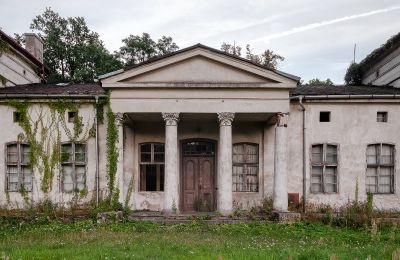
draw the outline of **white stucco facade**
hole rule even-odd
[[[304,113],[301,108],[298,97],[291,96],[289,92],[297,86],[299,79],[281,72],[270,70],[199,45],[100,79],[102,87],[110,91],[110,105],[115,115],[118,132],[116,184],[120,192],[119,201],[134,210],[147,210],[162,211],[168,214],[175,212],[208,211],[217,211],[229,215],[235,207],[248,208],[261,204],[264,199],[273,198],[275,211],[288,211],[288,193],[303,197],[303,184],[306,185],[306,202],[312,204],[329,204],[333,206],[340,206],[354,199],[357,181],[360,201],[366,199],[367,145],[381,143],[393,145],[395,149],[393,193],[374,195],[375,207],[386,209],[400,209],[400,199],[399,154],[396,150],[400,144],[398,132],[400,125],[396,117],[400,110],[399,100],[374,98],[318,99],[303,99]],[[316,144],[333,144],[337,146],[336,192],[311,192],[311,147]],[[0,133],[0,139],[3,143],[0,149],[0,183],[6,183],[6,160],[5,143],[17,141],[21,128],[13,120],[13,109],[4,102],[0,104],[0,124],[5,130]],[[87,137],[86,182],[87,194],[81,202],[89,201],[96,196],[96,160],[95,137]],[[104,198],[107,192],[107,121],[99,124],[99,196]],[[24,203],[19,192],[6,192],[5,185],[0,185],[0,200],[3,207],[18,207]],[[67,194],[60,187],[61,169],[58,177],[54,178],[52,191],[47,195],[52,201],[65,203],[72,199],[72,194]],[[80,105],[79,113],[86,125],[92,125],[94,113],[93,100]],[[28,195],[38,201],[45,199],[45,194],[36,188]],[[330,112],[330,122],[320,122],[320,111]],[[387,112],[387,122],[377,122],[377,112]],[[247,178],[244,182],[240,177],[245,170]],[[305,149],[303,145],[303,132],[305,137]],[[306,162],[303,166],[303,150]],[[307,176],[303,180],[303,168]]]

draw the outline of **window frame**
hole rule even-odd
[[[232,192],[236,192],[245,193],[243,192],[252,193],[256,193],[260,192],[260,146],[258,143],[246,142],[239,142],[237,143],[233,143],[232,146]],[[257,170],[256,179],[257,180],[256,187],[256,191],[252,191],[247,189],[242,190],[235,190],[234,185],[239,183],[234,183],[233,178],[234,175],[233,170],[234,166],[243,166],[244,170],[243,171],[243,175],[246,176],[251,174],[247,174],[247,167],[250,166],[256,166]],[[235,145],[244,145],[244,151],[247,144],[248,145],[255,146],[257,150],[257,163],[249,163],[245,161],[246,162],[240,163],[235,163],[233,159],[234,154],[233,150]],[[247,185],[244,181],[244,185],[247,187]],[[242,154],[245,155],[247,154]]]
[[[328,123],[332,121],[332,115],[331,111],[319,111],[319,123]],[[327,113],[328,115],[328,121],[321,121],[321,117],[322,113]]]
[[[387,123],[388,121],[388,112],[386,111],[377,111],[377,115],[376,120],[377,123]],[[383,115],[382,120],[384,121],[379,121],[380,115]]]
[[[330,143],[315,143],[311,144],[310,149],[310,188],[309,190],[311,194],[339,194],[339,166],[340,162],[339,157],[340,159],[339,153],[340,147],[338,143],[328,142]],[[327,183],[330,184],[334,184],[336,185],[336,189],[334,192],[330,192],[325,190],[325,176],[326,168],[329,167],[335,167],[336,183]],[[313,167],[322,167],[321,177],[321,181],[322,191],[319,192],[313,191],[313,184],[317,184],[312,182],[313,172]],[[328,146],[335,146],[336,148],[336,163],[329,163],[326,161],[327,149]],[[318,145],[321,146],[322,144],[322,162],[314,162],[312,158],[313,154],[313,147]]]
[[[164,192],[165,187],[164,186],[165,182],[165,143],[159,142],[144,142],[138,144],[138,153],[139,175],[139,192]],[[142,171],[142,167],[145,167],[149,165],[155,165],[156,169],[156,190],[152,191],[144,189],[146,188],[146,182],[142,183],[142,175],[147,174],[145,169],[144,173]],[[155,151],[154,146],[156,145],[163,145],[164,147],[164,159],[162,162],[158,162],[154,160],[155,155]],[[150,145],[150,162],[143,162],[142,159],[142,146],[144,146],[145,145]],[[164,183],[162,185],[161,183],[161,179],[162,179]],[[161,169],[163,165],[163,172]],[[161,175],[162,174],[164,175],[162,178]],[[161,187],[163,187],[162,191]]]
[[[28,146],[30,150],[32,148],[28,142],[16,141],[11,141],[13,142],[9,142],[5,143],[5,150],[4,148],[5,158],[4,160],[5,164],[5,191],[10,192],[21,192],[20,188],[22,183],[24,184],[24,188],[26,192],[32,192],[33,190],[33,168],[31,164],[30,166],[30,162],[28,163],[22,163],[22,153],[21,146],[23,145]],[[17,168],[18,180],[18,186],[17,190],[10,190],[9,183],[9,174],[8,167],[10,166],[16,166]],[[10,145],[16,145],[17,147],[17,162],[15,163],[9,163],[8,160],[8,150]],[[30,188],[26,189],[23,179],[25,174],[23,173],[22,172],[22,166],[24,166],[30,168],[31,172],[31,181]]]
[[[85,171],[84,174],[84,186],[82,190],[84,190],[87,188],[87,176],[88,168],[87,170],[88,160],[88,146],[86,142],[82,142],[76,141],[78,142],[62,142],[60,145],[60,154],[61,176],[61,191],[64,193],[68,193],[68,194],[81,191],[81,190],[77,190],[77,175],[75,174],[76,170],[76,166],[84,166]],[[66,166],[64,165],[70,166],[72,167],[74,176],[73,177],[73,187],[72,191],[65,191],[64,186],[64,175],[63,166]],[[63,162],[62,160],[62,156],[63,152],[62,151],[63,145],[71,145],[72,161],[70,162]],[[76,150],[75,148],[76,144],[85,146],[85,158],[84,162],[76,162]]]
[[[395,186],[396,166],[395,168],[396,162],[396,147],[394,143],[389,143],[391,142],[386,143],[382,142],[380,143],[373,143],[367,144],[366,151],[366,162],[365,183],[365,189],[366,193],[370,192],[371,191],[367,191],[367,180],[368,168],[376,168],[377,183],[376,184],[378,192],[371,192],[372,194],[377,195],[391,195],[395,194]],[[390,167],[392,168],[391,175],[390,192],[380,192],[379,190],[379,186],[380,168],[383,167]],[[380,164],[382,148],[384,144],[385,145],[388,146],[392,148],[392,156],[393,160],[392,164]],[[375,164],[369,164],[368,161],[368,147],[373,146],[377,146],[375,145],[379,145],[379,150],[376,156],[377,163]]]

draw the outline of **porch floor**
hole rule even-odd
[[[210,224],[222,224],[245,223],[256,219],[260,220],[262,218],[259,216],[249,218],[248,216],[232,216],[234,215],[226,216],[222,216],[215,212],[188,212],[173,214],[164,214],[161,212],[134,212],[128,214],[127,218],[130,220],[138,220],[149,221],[157,223],[166,224],[180,224],[189,223],[195,221],[199,221]]]

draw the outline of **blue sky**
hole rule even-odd
[[[148,0],[144,1],[120,0],[109,1],[105,0],[70,0],[66,1],[32,0],[28,1],[20,0],[9,1],[0,0],[2,12],[0,19],[0,27],[8,34],[28,32],[31,20],[37,15],[42,13],[47,6],[65,16],[84,16],[91,29],[99,33],[107,48],[111,51],[117,50],[121,45],[121,39],[133,34],[150,33],[154,39],[164,35],[172,36],[177,44],[182,48],[199,42],[218,49],[222,42],[235,42],[244,48],[247,43],[251,44],[254,53],[260,53],[268,47],[286,58],[279,65],[279,69],[299,76],[306,82],[311,78],[331,79],[337,84],[343,83],[343,77],[348,64],[353,58],[353,46],[357,43],[356,61],[360,61],[370,52],[381,45],[391,36],[400,31],[400,2],[396,0],[282,0],[278,1],[236,0],[225,1],[211,0],[194,1],[184,0]]]

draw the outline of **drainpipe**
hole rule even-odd
[[[96,102],[95,109],[95,145],[96,163],[96,174],[95,172],[96,178],[96,205],[98,208],[99,204],[99,163],[99,147],[98,142],[99,144],[98,133],[98,125],[97,114],[98,96],[95,96],[95,104]]]
[[[306,110],[302,102],[303,98],[301,95],[299,98],[299,104],[301,108],[302,112],[302,132],[303,136],[302,141],[303,151],[302,155],[303,163],[302,168],[303,166],[303,211],[305,214],[306,210],[306,191],[307,193],[306,186],[307,182],[306,181],[306,154],[307,150],[306,145],[306,126],[305,122],[306,116]]]

